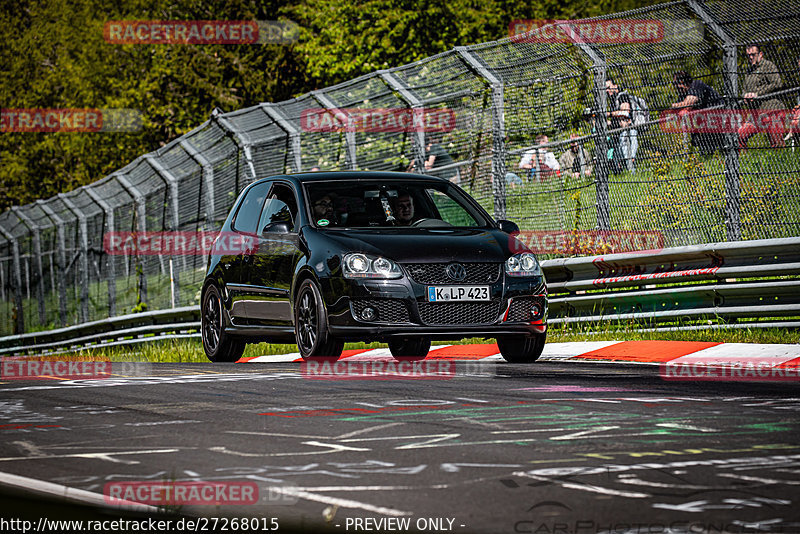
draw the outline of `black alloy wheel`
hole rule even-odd
[[[332,337],[327,330],[327,317],[325,307],[319,290],[314,282],[306,279],[301,285],[297,293],[294,308],[296,341],[301,355],[304,359],[313,358],[323,358],[338,359],[343,350],[344,342]]]
[[[235,362],[240,359],[247,343],[224,333],[224,326],[223,307],[219,292],[215,286],[209,285],[204,292],[201,319],[201,332],[204,351],[211,362]]]

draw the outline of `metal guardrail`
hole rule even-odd
[[[58,329],[4,337],[0,338],[0,355],[8,356],[22,353],[41,352],[49,352],[66,348],[88,348],[94,346],[106,346],[141,342],[151,340],[160,340],[169,337],[196,337],[200,334],[186,334],[200,328],[200,306],[184,307],[119,316]]]
[[[721,319],[724,324],[684,324],[663,327],[658,330],[692,330],[731,327],[800,327],[800,321],[778,321],[732,324],[738,318],[774,319],[800,316],[800,237],[780,239],[716,243],[640,252],[542,261],[542,267],[548,281],[550,324],[603,323],[626,323],[642,331],[656,330],[650,326],[661,323],[693,323],[711,318]],[[61,349],[141,343],[151,340],[198,337],[200,309],[196,306],[120,316],[60,329],[0,338],[0,355],[55,351]]]
[[[549,260],[541,262],[548,283],[551,324],[614,322],[642,324],[670,322],[692,322],[713,317],[730,323],[739,318],[771,318],[800,316],[800,238],[716,243],[633,253]]]

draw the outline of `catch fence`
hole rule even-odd
[[[373,73],[281,103],[267,103],[229,113],[216,112],[196,129],[90,185],[0,213],[0,335],[28,332],[98,320],[137,311],[196,306],[206,263],[202,255],[108,254],[103,238],[114,232],[217,231],[240,190],[259,176],[314,170],[414,170],[455,180],[497,218],[513,219],[524,230],[574,236],[538,252],[551,257],[626,251],[587,236],[639,232],[659,236],[659,246],[670,247],[729,241],[800,236],[800,153],[787,126],[774,136],[760,131],[744,145],[736,128],[691,133],[684,121],[676,130],[670,109],[683,98],[674,84],[676,71],[684,71],[721,95],[715,109],[733,115],[780,103],[787,124],[800,95],[800,4],[797,0],[757,1],[682,0],[595,19],[555,23],[498,41],[462,47],[410,64]],[[756,44],[780,77],[780,85],[765,97],[745,98],[744,90],[752,81],[748,44]],[[610,115],[620,101],[609,81],[622,92],[642,97],[648,108],[635,125]],[[417,118],[443,117],[445,124],[396,129],[385,125],[387,111],[404,109]],[[574,142],[586,154],[555,172],[544,155],[528,169],[521,167],[539,149],[561,159]],[[609,39],[611,28],[656,28],[654,34],[617,33]],[[383,126],[365,126],[364,114],[383,114]],[[576,30],[582,27],[606,32],[589,39]],[[431,153],[438,154],[432,168],[425,167]],[[319,127],[330,118],[339,128]]]

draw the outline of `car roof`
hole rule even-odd
[[[278,175],[274,175],[263,179],[287,179],[299,183],[305,183],[323,181],[332,181],[344,179],[368,180],[372,181],[375,180],[391,182],[401,180],[415,180],[439,183],[449,183],[449,181],[443,178],[419,174],[402,172],[378,171],[318,171]]]

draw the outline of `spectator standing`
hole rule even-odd
[[[782,80],[775,64],[764,58],[764,53],[758,45],[747,45],[746,50],[747,56],[750,63],[742,88],[745,105],[751,109],[756,109],[762,113],[761,121],[751,116],[738,130],[740,148],[746,148],[748,139],[760,131],[755,122],[766,122],[770,123],[767,131],[772,148],[784,146],[782,135],[783,131],[777,120],[773,121],[768,118],[763,117],[763,112],[775,111],[775,119],[782,108],[781,102],[776,98],[769,99],[764,97],[779,90],[782,86]]]
[[[625,90],[620,90],[619,85],[610,77],[606,82],[608,118],[608,127],[611,131],[622,129],[621,131],[610,134],[609,158],[611,162],[611,173],[617,173],[627,170],[631,171],[635,170],[635,161],[639,146],[637,125],[646,123],[649,119],[649,110],[643,99]]]
[[[428,142],[426,148],[426,157],[424,165],[427,171],[431,171],[437,168],[452,165],[454,161],[446,149],[439,144],[437,138],[431,137]],[[433,173],[434,174],[457,184],[461,181],[457,168],[452,167],[447,169]]]

